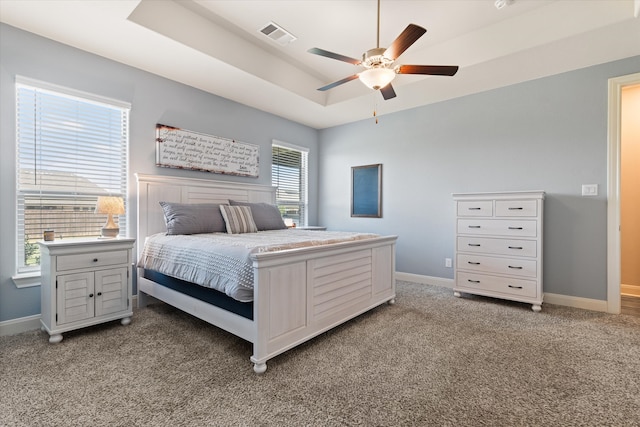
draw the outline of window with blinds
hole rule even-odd
[[[127,160],[129,104],[18,77],[16,83],[17,194],[17,245],[18,274],[39,269],[39,248],[35,241],[42,239],[44,230],[54,230],[56,238],[86,237],[99,236],[108,215],[94,214],[97,197],[105,195],[122,196],[126,202],[127,178]],[[119,221],[120,233],[126,235],[127,225],[125,216],[116,217]]]
[[[296,225],[303,226],[307,225],[307,164],[308,150],[279,142],[272,143],[272,185],[277,186],[276,197],[276,203],[286,223],[295,223]]]

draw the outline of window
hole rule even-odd
[[[294,146],[293,145],[274,141],[272,145],[272,185],[277,186],[276,197],[276,203],[286,223],[294,223],[301,226],[307,225],[307,165],[308,149]]]
[[[94,213],[97,197],[101,195],[122,196],[126,202],[128,128],[129,104],[18,77],[16,81],[17,195],[17,269],[19,274],[39,270],[40,254],[36,241],[42,239],[44,230],[54,230],[56,238],[99,236],[102,225],[106,222],[107,216]],[[126,234],[127,226],[125,217],[119,217],[120,234]]]

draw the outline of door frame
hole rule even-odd
[[[621,141],[621,111],[622,89],[627,86],[640,84],[640,73],[632,74],[609,79],[608,85],[608,161],[607,206],[607,312],[619,315],[621,308],[620,290],[621,274],[621,250],[620,227],[620,181]]]

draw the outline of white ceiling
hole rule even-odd
[[[308,48],[317,47],[358,59],[367,50],[376,47],[377,0],[284,0],[280,1],[252,0],[0,0],[0,21],[43,36],[316,128],[324,128],[371,117],[374,107],[379,115],[640,54],[640,0],[516,0],[498,11],[493,0],[381,0],[380,47],[387,47],[410,22],[429,30],[397,60],[401,64],[460,65],[460,71],[454,77],[398,75],[392,84],[398,96],[385,102],[380,93],[372,91],[356,80],[321,93],[317,88],[361,71],[361,67],[307,53]],[[269,22],[274,22],[293,34],[298,39],[282,47],[258,31]]]

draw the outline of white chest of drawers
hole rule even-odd
[[[132,249],[136,239],[119,238],[102,240],[96,239],[67,239],[39,242],[41,253],[41,326],[50,336],[50,343],[59,343],[62,339],[62,333],[68,331],[104,322],[120,319],[123,325],[129,324],[132,314],[132,279],[131,275]]]
[[[460,297],[462,292],[530,303],[534,311],[540,311],[543,300],[542,282],[543,262],[542,252],[543,246],[543,229],[544,191],[520,191],[499,193],[459,193],[453,194],[456,207],[455,266],[454,295]]]

